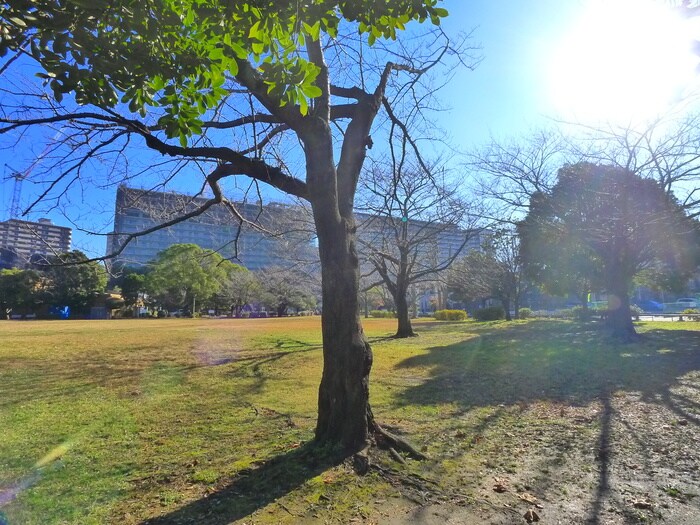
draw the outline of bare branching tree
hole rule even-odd
[[[556,179],[556,171],[569,160],[570,147],[565,137],[555,128],[536,130],[518,139],[501,140],[493,138],[487,144],[468,153],[465,168],[474,175],[475,185],[474,192],[484,200],[487,218],[496,223],[514,224],[526,214],[531,196],[538,192],[548,192]]]
[[[447,286],[456,296],[470,301],[490,299],[498,299],[503,306],[506,320],[512,320],[511,308],[514,312],[515,318],[519,317],[520,299],[527,285],[517,232],[512,229],[499,229],[490,234],[483,247],[483,251],[474,251],[459,259],[452,267],[447,275]]]
[[[376,281],[369,286],[383,284],[391,294],[396,308],[398,326],[395,337],[409,337],[415,335],[410,321],[408,296],[409,290],[419,284],[436,282],[439,272],[446,270],[455,259],[465,252],[470,241],[478,247],[480,231],[477,227],[478,216],[458,193],[457,185],[449,182],[444,171],[435,166],[402,158],[394,162],[374,163],[362,183],[359,209],[362,213],[358,237],[368,276],[376,276]]]
[[[688,113],[677,115],[672,113],[662,118],[658,118],[642,127],[613,126],[590,128],[579,126],[584,132],[576,142],[570,141],[578,157],[588,159],[592,162],[615,165],[633,172],[644,178],[649,178],[657,181],[667,194],[675,196],[689,215],[696,217],[700,215],[700,114]]]

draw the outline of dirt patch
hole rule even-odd
[[[436,503],[427,495],[423,504],[410,500],[416,497],[391,499],[376,508],[376,513],[365,521],[397,525],[415,523],[430,525],[457,523],[507,524],[537,522],[545,523],[619,525],[637,523],[700,524],[700,434],[698,427],[700,408],[700,374],[687,375],[665,398],[647,399],[639,393],[615,393],[582,407],[569,406],[561,403],[540,402],[518,407],[502,408],[504,413],[488,431],[488,435],[461,430],[445,436],[439,447],[446,447],[451,440],[465,451],[453,459],[443,474],[433,477],[440,485],[444,500]]]

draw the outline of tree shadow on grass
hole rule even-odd
[[[453,404],[465,413],[473,408],[488,406],[526,405],[532,402],[549,401],[575,406],[586,406],[594,402],[600,405],[598,438],[595,448],[598,474],[585,523],[600,524],[609,499],[617,497],[611,476],[611,458],[615,456],[613,425],[618,422],[639,450],[637,459],[644,464],[642,470],[647,473],[655,472],[647,436],[627,423],[615,409],[611,400],[617,391],[635,393],[643,402],[664,406],[687,424],[700,425],[700,405],[695,395],[700,388],[700,380],[688,374],[700,372],[700,330],[651,330],[644,333],[640,341],[633,344],[621,344],[607,337],[594,325],[542,321],[525,325],[478,327],[476,337],[457,344],[429,349],[428,353],[407,358],[397,366],[401,369],[427,369],[425,382],[408,387],[396,400],[399,405],[420,405]],[[636,523],[638,517],[624,503],[620,506],[627,523]],[[547,486],[538,489],[545,494]],[[644,432],[654,431],[642,426]]]
[[[261,463],[256,467],[241,472],[239,476],[210,494],[164,515],[143,521],[141,525],[170,525],[174,524],[221,525],[228,524],[243,518],[268,505],[302,485],[307,481],[339,463],[336,456],[330,455],[310,442],[294,450]],[[291,512],[283,506],[284,511]]]
[[[479,336],[456,344],[428,349],[428,353],[410,357],[397,365],[399,369],[428,368],[428,379],[420,384],[407,388],[396,401],[399,406],[453,403],[465,409],[476,407],[547,400],[564,402],[575,405],[584,405],[616,390],[641,392],[644,400],[658,402],[664,398],[676,405],[680,404],[678,398],[668,399],[670,389],[686,373],[700,370],[700,331],[678,330],[655,330],[646,332],[640,342],[632,344],[620,344],[606,337],[593,325],[542,322],[481,331]]]

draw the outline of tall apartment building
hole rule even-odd
[[[70,251],[72,232],[71,228],[54,225],[50,219],[40,219],[36,222],[12,219],[0,223],[0,248],[3,254],[2,259],[15,259],[11,262],[5,261],[4,266],[25,266],[33,255],[49,256]]]
[[[318,264],[318,254],[314,239],[314,226],[308,210],[299,206],[276,204],[251,204],[235,203],[236,210],[242,215],[243,221],[222,204],[214,205],[202,214],[132,239],[115,259],[116,263],[131,266],[146,265],[172,244],[191,243],[219,252],[223,257],[245,266],[252,271],[274,266],[288,266],[298,264]],[[206,202],[206,198],[188,196],[176,193],[148,191],[120,186],[117,191],[113,232],[108,242],[107,254],[116,253],[129,234],[143,231],[165,223],[196,209]],[[467,235],[469,241],[463,252],[480,247],[483,239],[479,232],[465,232],[455,227],[441,228],[425,251],[440,261],[447,259],[461,247]],[[358,214],[358,235],[368,237],[375,235],[378,222],[370,221],[367,214]],[[425,228],[426,224],[411,220],[411,227]],[[261,228],[255,228],[248,223],[258,224]]]
[[[143,266],[154,260],[159,253],[173,244],[186,243],[196,244],[203,248],[217,251],[225,258],[243,265],[252,271],[274,266],[285,266],[296,260],[304,260],[315,256],[315,248],[312,242],[313,233],[303,225],[309,223],[302,208],[278,204],[264,204],[236,203],[235,207],[240,217],[222,204],[214,205],[202,214],[132,239],[115,259],[115,263],[131,266]],[[188,196],[176,193],[148,191],[120,186],[117,191],[115,208],[114,229],[107,244],[107,254],[116,253],[130,234],[156,227],[195,210],[206,202],[206,198]]]

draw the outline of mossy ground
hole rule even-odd
[[[374,415],[390,429],[408,437],[428,454],[431,460],[401,465],[379,456],[379,468],[361,478],[346,464],[336,465],[311,448],[321,367],[319,318],[243,320],[145,320],[0,323],[0,523],[20,524],[187,523],[444,523],[449,522],[518,523],[530,507],[549,520],[571,523],[700,522],[700,436],[700,323],[648,323],[638,326],[645,335],[640,343],[624,346],[609,340],[594,326],[558,321],[415,323],[420,338],[391,340],[395,319],[370,319],[364,324],[375,353],[371,392]]]

